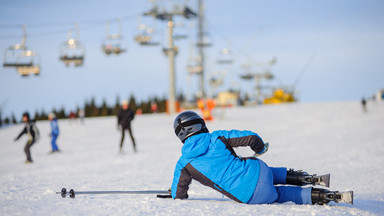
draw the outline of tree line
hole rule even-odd
[[[116,115],[119,109],[121,104],[121,100],[118,95],[114,104],[112,105],[108,105],[105,99],[102,101],[101,105],[97,105],[94,97],[89,101],[85,101],[83,108],[78,107],[74,110],[68,112],[64,107],[60,109],[53,108],[50,112],[47,112],[45,110],[37,111],[37,109],[34,113],[30,112],[31,116],[37,121],[42,120],[47,120],[49,113],[54,113],[58,119],[64,119],[73,117],[73,114],[77,116],[80,110],[83,110],[85,115],[84,117],[91,117],[112,116]],[[129,107],[133,110],[138,114],[155,113],[153,112],[161,113],[166,112],[167,97],[160,98],[156,97],[150,97],[147,101],[137,102],[133,94],[128,99],[129,103]],[[17,119],[13,113],[10,117],[3,118],[0,110],[0,126],[10,124],[16,124],[18,123]],[[182,103],[185,97],[182,95],[178,95],[178,101]]]

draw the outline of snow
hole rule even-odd
[[[128,135],[124,145],[125,154],[118,153],[120,134],[117,129],[115,117],[87,118],[84,124],[67,120],[59,120],[61,134],[57,142],[63,153],[50,154],[49,121],[37,121],[41,136],[40,141],[31,148],[34,164],[24,164],[25,156],[23,150],[26,139],[26,135],[16,142],[12,141],[23,128],[21,124],[0,129],[0,215],[384,215],[384,187],[382,182],[384,178],[384,103],[368,102],[368,112],[364,113],[358,101],[343,102],[300,103],[251,107],[237,107],[215,110],[216,120],[207,123],[209,130],[230,129],[251,130],[256,132],[266,141],[270,143],[269,152],[260,157],[270,166],[283,166],[320,174],[331,173],[331,190],[354,190],[354,205],[332,203],[327,206],[297,205],[290,203],[263,205],[249,205],[237,203],[194,181],[190,188],[188,200],[157,199],[155,195],[78,195],[75,199],[67,198],[63,199],[57,192],[63,187],[80,191],[88,190],[167,190],[171,185],[174,167],[180,155],[181,144],[173,133],[172,126],[175,115],[157,114],[137,116],[133,123],[133,130],[138,146],[138,152],[134,154]],[[244,157],[253,154],[249,148],[241,148],[236,151]]]

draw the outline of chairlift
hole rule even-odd
[[[220,53],[218,57],[217,63],[220,64],[233,64],[234,61],[233,56],[229,48],[223,48]]]
[[[156,46],[160,44],[154,29],[143,24],[140,24],[139,27],[139,31],[136,37],[135,36],[135,41],[139,43],[140,45],[145,46]]]
[[[38,54],[37,56],[37,53],[31,50],[27,50],[21,58],[19,58],[19,63],[17,67],[16,65],[16,68],[19,74],[23,76],[27,76],[30,74],[39,75],[40,73],[40,59]]]
[[[217,87],[222,86],[224,82],[222,78],[212,77],[209,82],[212,87]]]
[[[121,35],[121,29],[122,29],[121,25],[121,21],[119,21],[119,33],[117,34],[109,34],[109,23],[107,23],[106,32],[106,37],[103,42],[102,47],[103,52],[108,55],[113,54],[119,55],[120,54],[126,52],[127,49],[124,43],[123,37]]]
[[[63,42],[60,48],[60,57],[59,59],[64,62],[64,63],[67,67],[73,64],[73,65],[77,67],[83,65],[85,52],[85,48],[78,39],[76,39],[71,37],[71,30],[70,32],[67,41]],[[77,38],[78,38],[78,34],[77,33]]]
[[[174,32],[172,37],[173,37],[174,40],[178,40],[185,39],[189,36],[187,36],[187,31],[183,23],[179,23],[175,24]]]
[[[205,32],[204,35],[201,41],[200,39],[196,44],[197,47],[208,47],[212,46],[212,44],[211,40],[207,35]]]
[[[4,60],[3,67],[15,67],[20,75],[25,76],[29,76],[27,75],[32,74],[39,75],[40,71],[39,60],[39,56],[34,51],[30,49],[25,46],[26,40],[26,33],[25,26],[23,26],[23,39],[21,44],[17,44],[6,49],[4,55]]]
[[[248,73],[243,73],[245,74],[241,74],[240,77],[242,79],[246,80],[250,80],[254,79],[255,75],[256,74]]]
[[[187,70],[189,74],[201,74],[203,70],[203,67],[201,63],[201,57],[194,57],[196,58],[191,58],[188,63],[187,66]]]
[[[272,80],[274,77],[274,76],[271,72],[271,71],[267,69],[263,74],[263,78],[264,78],[268,80]]]
[[[170,48],[163,48],[162,50],[165,56],[168,56],[169,54],[170,51],[171,53],[172,49]],[[179,50],[177,46],[173,47],[174,56],[177,56],[178,52],[178,50]]]

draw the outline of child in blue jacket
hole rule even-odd
[[[59,135],[59,129],[57,119],[55,114],[54,113],[50,113],[48,116],[49,122],[50,120],[51,131],[50,135],[51,139],[51,143],[52,149],[51,153],[60,152],[60,151],[56,143],[57,138]]]
[[[286,186],[286,184],[303,186],[309,184],[323,184],[318,182],[315,175],[309,175],[308,173],[301,171],[288,170],[284,167],[270,167],[264,162],[256,157],[268,151],[269,144],[264,142],[255,132],[234,130],[228,131],[216,131],[209,133],[204,121],[199,115],[191,111],[187,111],[178,115],[174,122],[174,129],[176,134],[183,144],[182,151],[182,155],[178,161],[174,173],[174,177],[171,190],[172,199],[184,199],[188,198],[188,190],[192,179],[199,181],[202,184],[209,187],[238,202],[250,204],[266,204],[276,202],[281,203],[291,201],[300,204],[325,204],[331,201],[337,201],[331,197],[334,192],[324,189],[309,187]],[[254,157],[244,158],[238,157],[233,149],[242,146],[249,146],[255,153]],[[329,187],[329,183],[324,185]]]

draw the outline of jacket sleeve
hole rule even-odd
[[[174,174],[174,178],[173,180],[171,194],[173,199],[186,199],[188,198],[188,194],[189,186],[192,180],[192,177],[186,168],[184,167],[179,163],[176,166]]]
[[[27,126],[23,127],[25,128],[20,132],[20,134],[14,139],[17,140],[24,134],[27,133]]]
[[[263,140],[259,137],[259,135],[251,131],[243,130],[245,131],[234,130],[230,130],[232,131],[218,131],[226,140],[227,143],[232,147],[249,146],[253,151],[257,153],[261,152],[264,148],[264,144]]]
[[[135,112],[132,110],[131,110],[129,119],[130,119],[131,122],[133,120],[135,116]]]
[[[118,111],[116,117],[117,115],[118,125],[122,124],[121,123],[121,110]]]

